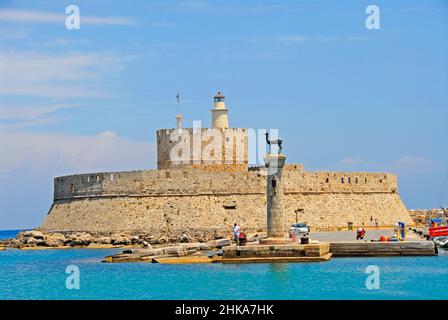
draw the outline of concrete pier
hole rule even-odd
[[[225,263],[250,263],[289,262],[316,262],[327,261],[331,259],[330,247],[328,243],[322,243],[303,245],[295,243],[288,244],[268,245],[235,246],[223,248],[223,252],[222,259],[218,262]]]
[[[384,256],[432,256],[436,255],[436,247],[432,241],[400,241],[398,242],[334,242],[330,243],[330,251],[334,257],[361,257]]]

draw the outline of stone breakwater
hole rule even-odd
[[[223,241],[223,237],[210,239],[202,236],[194,238],[184,234],[177,238],[155,237],[151,235],[143,234],[135,234],[117,233],[108,235],[106,234],[95,234],[83,232],[47,233],[37,230],[20,232],[15,239],[8,239],[0,241],[0,251],[4,248],[34,249],[57,248],[68,248],[72,247],[83,248],[104,248],[111,247],[132,246],[145,248],[149,248],[153,245],[160,245],[172,243],[187,243],[196,242],[203,243],[207,242],[212,244],[215,242]],[[257,235],[254,239],[257,239]]]
[[[124,250],[120,253],[105,257],[103,262],[142,262],[165,263],[208,263],[222,256],[222,248],[231,245],[231,239],[220,239],[218,240],[213,240],[206,243],[185,243],[168,246],[158,246],[157,248],[129,249]]]
[[[439,218],[445,216],[448,212],[445,213],[444,210],[440,209],[419,209],[415,210],[410,210],[408,211],[415,224],[415,225],[422,226],[426,224],[428,220],[429,220],[433,218]]]
[[[253,240],[245,246],[238,246],[232,245],[230,239],[221,239],[203,243],[191,243],[147,249],[127,249],[120,253],[105,257],[103,262],[113,263],[116,262],[143,262],[167,264],[215,263],[219,262],[226,263],[252,263],[295,262],[320,262],[330,260],[331,256],[328,243],[301,244],[293,243],[286,245],[259,245],[258,241]]]

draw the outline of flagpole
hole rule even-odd
[[[176,96],[178,107],[178,113],[176,117],[177,123],[177,128],[181,129],[180,128],[182,127],[181,122],[182,116],[180,112],[180,96],[179,91]]]

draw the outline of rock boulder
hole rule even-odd
[[[60,242],[50,235],[47,235],[45,238],[45,240],[44,245],[50,247],[56,247],[61,245],[61,242]]]
[[[122,234],[115,234],[111,236],[111,243],[115,245],[127,245],[131,244],[131,240],[126,236],[128,235]]]
[[[231,244],[231,239],[227,238],[228,239],[222,239],[212,240],[207,243],[210,247],[219,248],[225,246],[230,246]]]
[[[33,230],[29,231],[26,231],[22,234],[24,238],[32,238],[44,240],[45,236],[44,235],[41,231]]]

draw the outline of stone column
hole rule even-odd
[[[286,220],[284,197],[284,187],[282,173],[284,165],[286,160],[286,156],[282,154],[267,154],[264,159],[267,171],[267,239],[263,239],[260,243],[269,244],[277,244],[291,242],[288,235],[288,230]]]

